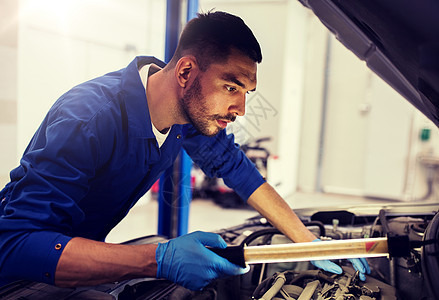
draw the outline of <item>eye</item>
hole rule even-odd
[[[234,87],[230,86],[226,86],[224,87],[228,90],[227,91],[231,92],[235,92],[237,89]]]

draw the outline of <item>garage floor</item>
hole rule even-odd
[[[254,216],[258,214],[256,211],[248,209],[225,209],[220,206],[216,205],[213,201],[205,199],[194,199],[191,204],[189,222],[189,232],[198,230],[207,231],[213,231],[241,224],[246,219]],[[158,212],[158,206],[157,201],[146,197],[133,207],[128,215],[108,236],[106,241],[112,243],[120,243],[131,239],[149,235],[153,235],[157,233]],[[343,196],[339,195],[307,194],[295,194],[291,199],[287,199],[287,201],[293,209],[309,207],[316,207],[346,205],[357,205],[390,202],[388,201],[366,199],[359,197]]]

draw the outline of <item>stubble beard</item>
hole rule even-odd
[[[235,117],[221,117],[217,114],[213,115],[208,115],[208,105],[206,99],[202,93],[202,89],[199,78],[197,77],[189,88],[184,94],[180,100],[180,104],[182,113],[189,122],[203,135],[211,137],[217,135],[222,129],[216,126],[216,120],[221,119],[228,119],[234,121]]]

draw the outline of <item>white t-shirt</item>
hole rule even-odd
[[[148,76],[154,74],[153,70],[150,71],[151,64],[147,64],[149,65],[145,65],[140,68],[139,73],[142,83],[146,91]],[[169,128],[165,134],[162,133],[156,128],[152,122],[151,123],[153,132],[156,138],[156,139],[159,146],[160,148],[164,143],[169,134],[170,130]],[[154,68],[154,69],[159,67],[156,66],[152,67]]]

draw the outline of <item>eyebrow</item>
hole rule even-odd
[[[244,83],[243,83],[239,80],[238,79],[235,74],[231,73],[224,73],[221,78],[222,79],[226,81],[228,81],[234,83],[239,86],[243,88],[244,90],[246,87]],[[250,91],[254,91],[257,89],[255,88]]]

